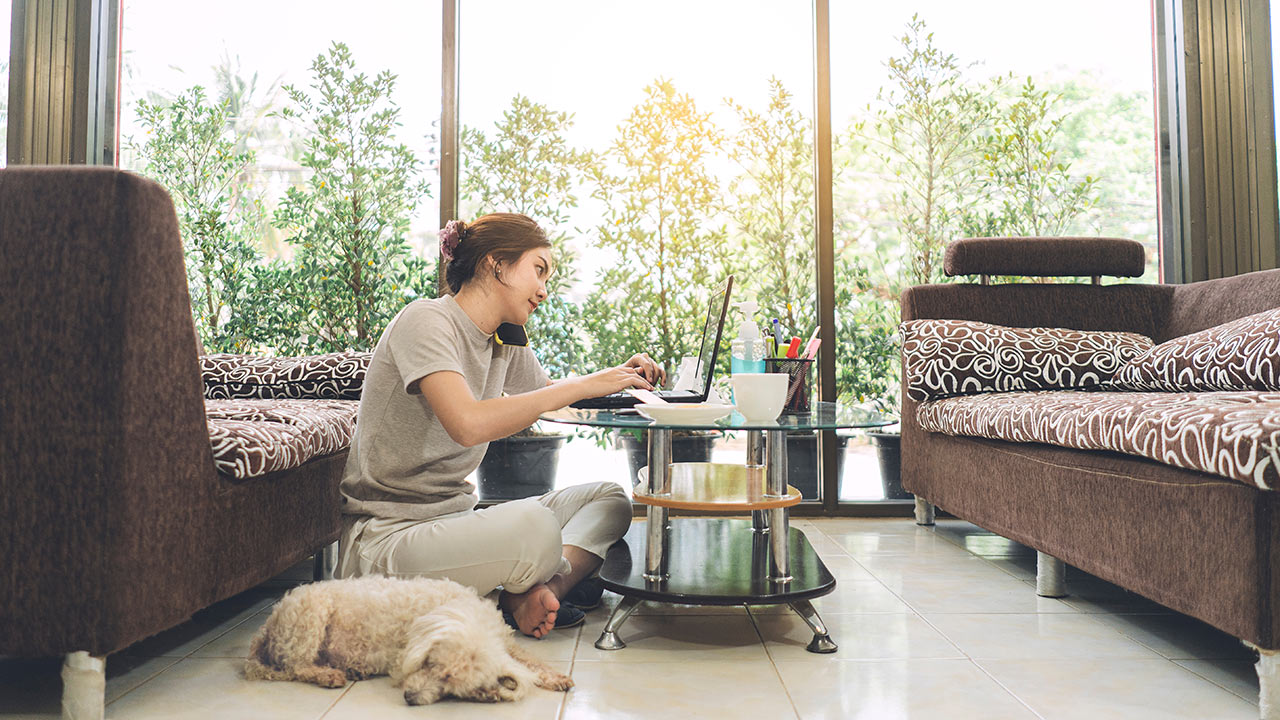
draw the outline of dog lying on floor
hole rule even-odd
[[[572,688],[572,680],[521,650],[497,608],[468,588],[449,580],[366,577],[315,583],[292,589],[277,605],[252,642],[244,671],[247,679],[296,680],[328,687],[343,687],[347,681],[389,674],[410,705],[428,704],[445,697],[487,702],[514,701],[525,697],[532,686],[561,691]]]

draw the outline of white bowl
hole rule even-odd
[[[739,373],[731,376],[735,404],[739,413],[749,422],[770,422],[777,419],[785,403],[789,380],[788,373]]]
[[[634,406],[642,415],[662,424],[698,424],[711,423],[732,413],[734,409],[733,405],[705,403],[663,403],[661,404],[641,404]]]

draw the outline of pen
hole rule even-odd
[[[779,322],[779,318],[772,318],[772,334],[775,338],[776,346],[780,348],[784,346],[785,342]]]

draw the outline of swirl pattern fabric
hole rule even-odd
[[[296,467],[314,458],[338,452],[349,447],[354,433],[358,402],[345,400],[205,400],[207,421],[215,464],[219,472],[242,480]]]
[[[1249,391],[1188,393],[1043,391],[988,394],[935,400],[917,406],[917,420],[926,431],[1020,442],[1033,442],[1085,450],[1107,450],[1144,457],[1163,464],[1205,472],[1265,489],[1277,487],[1277,468],[1280,463],[1280,392]]]
[[[1142,391],[1148,390],[1177,392],[1233,390],[1280,390],[1280,308],[1276,308],[1173,339],[1152,348],[1127,363],[1112,379],[1117,388]]]
[[[1134,333],[1101,331],[1082,331],[1059,328],[1013,328],[973,321],[942,319],[906,321],[900,327],[905,386],[908,397],[918,401],[975,393],[1023,390],[1088,388],[1104,385],[1127,362],[1153,346],[1152,339]]]
[[[269,357],[227,354],[211,354],[200,357],[206,399],[312,399],[359,400],[372,353],[349,351],[311,356],[293,357]]]

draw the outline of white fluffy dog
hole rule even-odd
[[[348,680],[389,674],[410,705],[428,704],[445,697],[491,702],[519,700],[534,686],[563,691],[572,687],[572,680],[525,653],[518,646],[497,608],[468,588],[449,580],[368,577],[315,583],[292,589],[275,607],[270,617],[253,639],[244,671],[248,679],[297,680],[328,687],[343,687]]]

